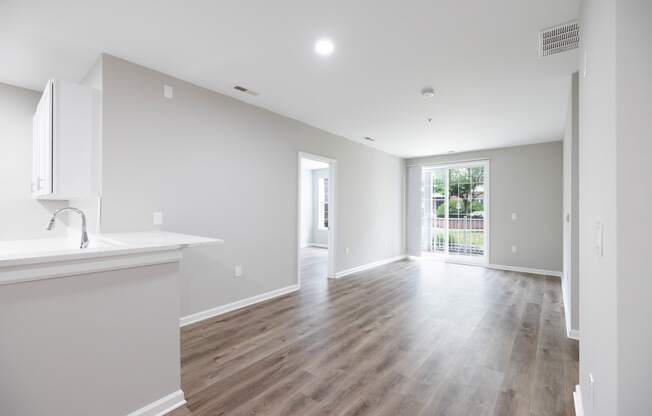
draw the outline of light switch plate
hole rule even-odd
[[[517,212],[516,214],[515,212],[511,214],[511,219],[513,220],[517,220]]]
[[[517,251],[517,245],[516,247],[515,245],[511,247],[511,249],[512,253],[516,253]]]
[[[163,221],[163,213],[161,212],[154,212],[153,215],[153,225],[162,225]]]
[[[236,265],[234,268],[234,276],[237,277],[241,277],[243,273],[242,270],[242,266],[240,265]]]
[[[594,240],[595,246],[595,252],[599,257],[603,257],[604,253],[604,225],[600,222],[596,222],[595,227],[595,242]]]
[[[173,87],[168,85],[163,85],[163,94],[165,98],[172,99],[173,97]]]

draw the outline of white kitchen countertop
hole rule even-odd
[[[79,240],[75,238],[60,238],[4,241],[0,241],[0,274],[4,274],[15,271],[17,267],[42,266],[52,263],[54,265],[63,262],[79,261],[118,256],[126,256],[133,254],[175,250],[191,247],[222,244],[224,240],[162,231],[113,233],[89,235],[90,244],[86,249],[79,249]],[[0,277],[0,284],[4,280]],[[12,282],[16,279],[8,279]]]

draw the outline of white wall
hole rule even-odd
[[[52,211],[67,205],[66,201],[39,201],[31,198],[32,136],[32,117],[42,93],[0,83],[0,240],[28,239],[33,238],[45,238],[66,235],[66,226],[60,222],[54,231],[45,231]]]
[[[567,330],[579,331],[579,133],[578,129],[579,123],[578,119],[579,105],[579,75],[576,73],[571,76],[571,84],[569,95],[567,113],[567,121],[563,143],[563,202],[564,210],[563,233],[564,237],[563,248],[563,269],[562,286],[564,297]]]
[[[618,415],[652,415],[652,300],[652,274],[649,261],[652,231],[652,172],[650,168],[652,159],[652,35],[652,2],[647,0],[616,1],[616,135],[617,141],[616,164],[618,168],[616,197],[618,218],[617,222],[618,260],[617,266],[618,308],[618,358],[619,362]]]
[[[410,159],[406,160],[407,165],[423,165],[480,159],[490,159],[490,264],[506,266],[540,269],[557,272],[562,271],[562,141],[539,144]],[[511,245],[517,245],[517,252],[512,254]],[[511,216],[515,211],[518,220],[512,220]]]
[[[581,332],[579,377],[586,416],[618,416],[618,380],[617,279],[616,275],[617,259],[617,166],[615,58],[615,0],[584,0],[581,11],[583,54],[588,53],[587,74],[583,74],[583,64],[580,65],[579,142],[580,200],[580,324]],[[594,248],[596,223],[604,223],[604,256],[598,256]],[[592,398],[588,374],[593,374],[596,394]]]
[[[328,244],[328,229],[319,229],[319,180],[322,178],[327,178],[329,175],[329,168],[325,169],[317,169],[313,170],[312,179],[313,179],[312,190],[313,197],[312,206],[313,213],[312,216],[313,220],[311,225],[312,227],[312,235],[313,243],[322,244]]]
[[[338,222],[336,248],[336,272],[404,253],[404,217],[403,212],[404,160],[276,114],[105,54],[103,61],[103,191],[101,215],[102,230],[106,232],[152,229],[152,212],[161,210],[164,214],[164,230],[223,238],[226,243],[221,247],[186,254],[181,268],[197,277],[182,290],[190,297],[182,300],[182,314],[188,314],[292,285],[297,283],[297,168],[299,150],[338,160]],[[164,83],[174,87],[174,100],[165,99],[162,93]],[[232,276],[235,264],[243,265],[244,276],[237,279]]]

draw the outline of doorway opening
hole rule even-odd
[[[489,236],[489,165],[487,161],[464,163],[426,167],[422,171],[422,234],[421,248],[424,255],[430,255],[454,262],[488,264]]]
[[[336,161],[322,156],[307,153],[299,152],[298,165],[298,285],[314,284],[323,286],[328,278],[334,278],[334,261],[335,197]]]

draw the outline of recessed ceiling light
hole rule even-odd
[[[315,52],[323,56],[327,56],[333,53],[335,47],[334,46],[333,42],[329,39],[321,39],[316,42],[315,47]]]

